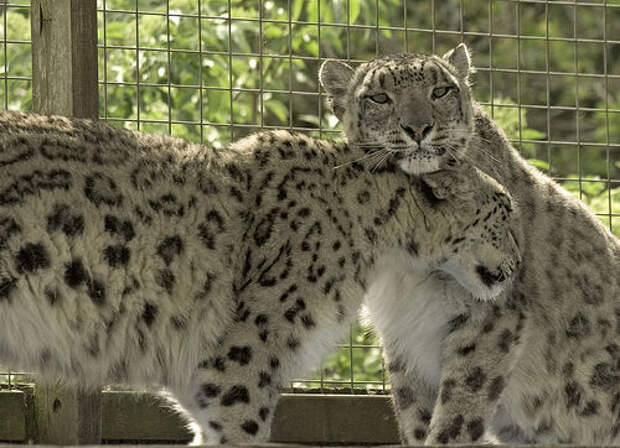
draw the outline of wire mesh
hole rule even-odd
[[[616,1],[470,0],[415,0],[336,1],[266,0],[99,0],[102,79],[102,117],[129,127],[167,132],[218,146],[260,128],[288,128],[328,138],[340,132],[335,118],[325,109],[315,72],[324,57],[335,57],[355,63],[380,55],[405,51],[443,52],[462,40],[472,46],[478,72],[474,88],[477,98],[501,121],[517,146],[538,165],[585,199],[610,228],[619,212],[613,206],[618,171],[619,131],[613,123],[620,119],[620,104],[612,94],[620,83],[618,68],[620,4]],[[128,55],[134,55],[131,73],[115,70],[114,61],[119,62]],[[135,30],[119,36],[116,31],[133,22]],[[597,165],[602,152],[607,162],[605,170]],[[605,204],[593,193],[607,191]],[[118,110],[122,103],[135,105],[131,110]],[[143,29],[154,22],[155,35]],[[569,154],[576,164],[572,166],[564,160]]]
[[[1,15],[0,20],[0,81],[2,85],[0,89],[0,107],[7,109],[31,110],[31,84],[32,80],[30,28],[30,1],[20,0],[11,1],[5,0],[0,0]]]
[[[97,0],[98,16],[100,117],[113,123],[139,130],[168,133],[219,147],[261,128],[286,128],[325,138],[341,137],[338,121],[324,105],[324,95],[317,81],[318,66],[326,58],[337,58],[355,64],[381,55],[403,52],[443,53],[462,41],[471,47],[477,72],[473,87],[476,98],[490,111],[525,157],[583,199],[618,236],[620,231],[620,0],[180,0]],[[307,378],[296,380],[290,387],[332,391],[387,390],[386,379],[377,342],[356,324],[345,342]],[[31,110],[31,74],[28,13],[29,1],[0,0],[2,10],[0,102],[4,108]]]
[[[503,127],[523,155],[584,199],[604,222],[618,233],[620,210],[620,124],[620,97],[614,95],[620,85],[620,1],[472,0],[377,0],[371,1],[327,0],[202,0],[99,0],[102,102],[102,117],[129,127],[166,132],[218,146],[260,128],[287,128],[326,138],[338,138],[341,130],[334,116],[323,106],[324,100],[316,75],[321,61],[330,56],[355,64],[381,55],[409,51],[443,53],[462,41],[473,49],[476,74],[475,95]],[[361,389],[387,390],[379,345],[356,325],[347,339],[309,378],[296,380],[291,387],[354,391]],[[121,57],[121,51],[135,54],[132,76],[109,71],[111,62]],[[135,23],[135,32],[111,38],[109,30],[121,23]],[[110,105],[118,104],[118,90],[124,98],[134,97],[135,107],[122,113]],[[159,21],[159,38],[154,38],[146,23]]]
[[[14,1],[0,0],[0,84],[0,107],[6,109],[31,111],[31,82],[32,78],[31,63],[30,18],[30,1]],[[29,380],[26,373],[0,366],[0,390],[7,389],[12,389],[19,383]]]

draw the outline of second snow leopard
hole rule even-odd
[[[335,61],[325,62],[321,72],[324,85],[351,144],[389,153],[406,172],[418,175],[436,171],[453,158],[469,161],[504,185],[515,199],[523,217],[510,225],[522,248],[523,263],[516,280],[494,301],[475,301],[452,279],[413,266],[393,254],[376,260],[374,283],[370,286],[366,302],[385,349],[403,441],[409,444],[466,443],[482,439],[486,431],[488,438],[515,443],[620,444],[620,243],[583,203],[526,162],[512,146],[496,123],[472,100],[468,79],[471,71],[468,49],[462,44],[444,56],[409,55],[380,59],[359,66],[356,70]]]
[[[433,270],[448,269],[476,294],[497,294],[512,276],[520,256],[507,226],[514,217],[510,199],[496,181],[466,165],[424,177],[424,182],[397,169],[391,161],[380,165],[357,146],[327,142],[283,131],[256,134],[220,151],[172,138],[133,132],[90,121],[0,112],[0,362],[29,369],[85,387],[99,387],[109,382],[165,386],[194,421],[198,443],[253,443],[267,441],[280,386],[318,361],[343,333],[359,308],[365,289],[374,282],[371,270],[379,255],[398,250],[409,262]]]

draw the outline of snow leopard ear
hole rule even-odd
[[[459,77],[463,79],[467,79],[472,70],[470,53],[467,47],[463,42],[456,47],[443,55],[443,59],[452,65],[457,71]]]
[[[330,98],[330,104],[335,115],[341,120],[345,110],[345,105],[344,103],[347,89],[352,78],[354,71],[350,66],[342,62],[334,60],[326,60],[321,66],[319,73],[319,79],[321,84],[328,94]]]

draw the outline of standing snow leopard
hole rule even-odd
[[[133,132],[90,121],[0,112],[0,362],[38,371],[81,387],[96,387],[112,382],[165,386],[195,423],[198,443],[253,443],[267,440],[279,387],[317,361],[342,335],[359,308],[367,286],[374,282],[370,269],[381,254],[397,252],[406,262],[427,272],[449,269],[475,295],[497,295],[515,272],[521,254],[507,226],[515,219],[510,198],[496,181],[464,163],[453,170],[428,175],[422,181],[398,169],[391,160],[379,164],[360,147],[327,142],[283,131],[256,134],[219,151],[168,137]]]
[[[468,79],[471,72],[469,50],[462,44],[443,56],[406,55],[375,60],[353,69],[336,61],[326,61],[321,70],[324,85],[351,144],[388,151],[403,171],[416,175],[436,171],[453,158],[469,161],[501,183],[515,199],[523,218],[510,224],[522,250],[523,262],[516,280],[494,301],[465,300],[455,282],[443,276],[421,274],[394,256],[377,259],[374,282],[370,287],[365,301],[371,318],[384,344],[393,390],[393,400],[405,444],[466,443],[482,439],[486,431],[489,439],[515,443],[526,442],[592,444],[620,444],[620,241],[576,198],[527,163],[510,144],[502,131],[472,99]]]

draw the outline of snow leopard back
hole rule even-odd
[[[162,364],[173,370],[200,360],[197,347],[215,345],[232,318],[232,273],[214,249],[234,245],[226,237],[223,227],[235,210],[204,205],[204,197],[227,197],[237,181],[224,171],[217,175],[218,156],[202,154],[200,148],[177,139],[129,132],[101,124],[2,112],[0,118],[0,351],[3,361],[55,374],[68,381],[85,377],[95,384],[115,381],[164,383],[179,376],[174,372],[161,372]],[[206,183],[193,165],[200,161],[212,164],[211,176]],[[208,295],[209,290],[222,290],[220,296]],[[230,262],[234,257],[234,250],[230,250]]]

